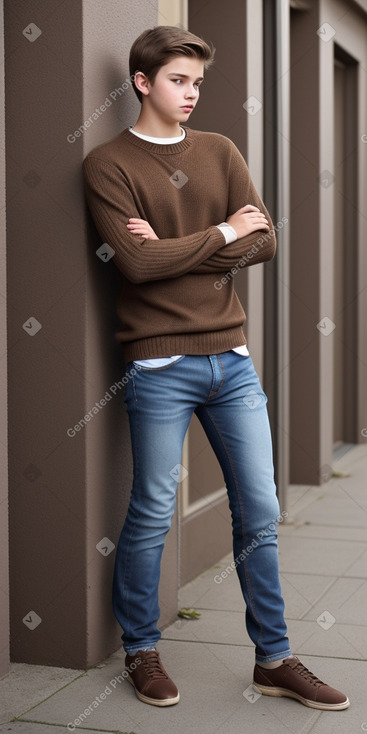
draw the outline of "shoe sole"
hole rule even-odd
[[[178,703],[180,699],[180,694],[178,693],[177,697],[173,698],[165,699],[159,700],[161,699],[154,699],[146,696],[139,691],[136,686],[129,674],[127,679],[133,687],[136,695],[139,700],[147,704],[163,707],[170,706]]]
[[[253,683],[253,689],[257,692],[266,695],[277,697],[289,697],[298,700],[306,706],[311,708],[323,710],[336,711],[346,709],[351,705],[348,697],[345,702],[337,704],[331,704],[316,702],[305,698],[299,694],[283,688],[265,686]]]

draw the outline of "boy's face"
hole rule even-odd
[[[143,102],[166,121],[177,122],[183,122],[187,121],[199,98],[199,86],[203,80],[204,70],[204,63],[198,59],[184,56],[174,56],[167,64],[160,68],[152,85],[147,79],[146,86],[146,91],[143,97]]]

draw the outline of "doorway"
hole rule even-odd
[[[356,215],[358,170],[357,145],[357,64],[344,50],[335,45],[334,68],[334,261],[333,279],[334,283],[334,319],[336,326],[334,333],[333,364],[333,437],[334,451],[340,450],[343,445],[357,442],[357,336],[358,314],[357,287],[358,259],[357,219]]]

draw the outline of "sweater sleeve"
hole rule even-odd
[[[270,260],[274,257],[276,250],[276,239],[272,222],[269,214],[264,204],[258,194],[251,178],[248,167],[241,154],[232,141],[229,141],[231,152],[229,171],[228,194],[228,205],[227,216],[233,214],[239,209],[247,204],[251,204],[259,208],[266,217],[270,227],[269,231],[259,230],[237,240],[219,249],[196,268],[194,272],[201,273],[216,273],[225,271],[229,268],[234,267],[241,268]]]
[[[131,191],[121,171],[111,163],[88,154],[83,163],[83,172],[87,202],[93,219],[100,237],[114,249],[114,262],[129,281],[136,283],[178,277],[194,270],[217,250],[225,245],[225,237],[217,226],[211,226],[203,231],[179,238],[151,240],[130,233],[126,226],[130,217],[142,218]]]

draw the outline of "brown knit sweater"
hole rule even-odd
[[[276,245],[270,217],[253,184],[245,161],[232,141],[220,134],[199,132],[185,126],[186,136],[184,140],[170,145],[152,143],[133,135],[127,128],[111,140],[93,149],[84,160],[83,167],[87,202],[100,237],[114,249],[113,259],[121,274],[121,290],[116,304],[121,326],[115,337],[124,345],[125,361],[183,354],[216,354],[246,343],[242,327],[246,317],[234,288],[234,276],[239,268],[269,260],[274,256]],[[271,230],[270,234],[260,230],[226,245],[224,234],[216,227],[245,204],[253,204],[266,214]],[[126,225],[130,216],[147,220],[160,240],[149,240],[129,232]]]

